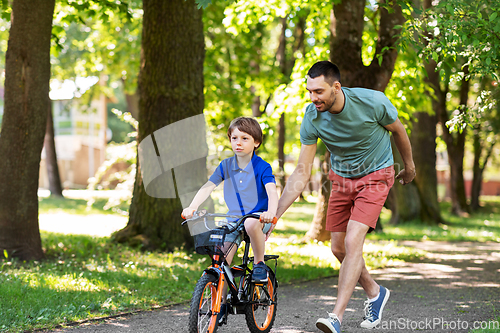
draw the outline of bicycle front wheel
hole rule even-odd
[[[245,313],[247,325],[249,329],[252,333],[268,333],[272,327],[275,319],[277,308],[277,283],[275,275],[270,271],[267,284],[261,285],[254,285],[250,295],[250,303],[247,307]]]
[[[218,326],[217,319],[217,315],[214,314],[214,310],[217,294],[218,281],[216,277],[209,274],[204,274],[198,281],[194,290],[190,305],[189,328],[189,333],[216,333]]]

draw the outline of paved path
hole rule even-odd
[[[494,320],[500,320],[500,243],[449,243],[429,242],[402,242],[403,245],[414,247],[428,251],[428,257],[420,263],[406,263],[371,272],[377,281],[391,290],[391,296],[385,310],[381,328],[376,332],[404,332],[419,331],[442,332],[468,332],[474,325],[496,327],[500,324]],[[278,313],[272,333],[306,333],[319,332],[314,325],[317,318],[326,316],[327,311],[331,311],[335,302],[337,278],[328,278],[295,285],[280,286]],[[103,323],[82,325],[62,331],[68,333],[85,333],[94,332],[107,333],[128,332],[132,333],[147,332],[187,332],[187,324],[188,310],[187,305],[179,305],[166,309],[153,311],[107,320]],[[358,287],[355,291],[347,309],[342,327],[342,332],[368,332],[358,327],[363,315],[364,292]],[[248,332],[243,315],[229,316],[229,325],[221,327],[219,333]]]

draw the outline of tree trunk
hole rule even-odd
[[[477,126],[474,131],[473,138],[474,161],[473,164],[473,178],[471,190],[471,202],[470,207],[473,212],[477,211],[481,208],[480,205],[479,198],[481,193],[483,178],[484,170],[493,151],[493,149],[496,143],[495,139],[492,140],[488,148],[482,146],[481,143],[480,133],[481,131],[481,126]],[[485,148],[486,148],[486,153],[484,157],[481,162],[482,155]]]
[[[279,189],[281,193],[285,186],[285,175],[284,171],[285,155],[284,151],[286,131],[285,118],[285,113],[283,112],[280,117],[277,130],[278,134],[278,143],[277,141],[278,154],[279,170],[278,177]],[[276,57],[280,67],[280,69],[287,83],[289,82],[289,75],[288,66],[290,63],[286,57],[286,52],[287,40],[286,36],[287,22],[287,16],[280,18],[281,24],[281,33],[279,37],[279,42]]]
[[[375,55],[383,56],[380,64],[377,56],[373,58],[369,66],[364,66],[361,55],[363,42],[362,38],[364,27],[364,13],[366,0],[352,0],[339,3],[334,2],[334,14],[331,19],[337,23],[331,34],[336,36],[331,43],[331,61],[337,64],[340,70],[342,79],[342,85],[348,87],[361,87],[384,91],[391,78],[397,56],[396,46],[399,30],[393,26],[404,24],[404,19],[400,6],[393,5],[391,14],[384,8],[380,7],[380,20],[378,30],[379,31]]]
[[[126,99],[127,107],[127,111],[131,114],[134,119],[139,119],[139,96],[137,92],[133,94],[129,94],[125,92],[124,93]]]
[[[443,137],[447,145],[448,157],[450,168],[450,178],[452,206],[452,213],[459,215],[469,211],[465,191],[465,185],[463,173],[463,163],[465,152],[466,127],[460,132],[454,134],[450,132],[446,124],[449,118],[449,117],[445,109],[441,114],[441,123],[443,130]],[[465,79],[465,75],[461,83],[460,96],[460,105],[466,108],[469,89],[469,81]],[[467,72],[467,67],[465,67],[463,71]]]
[[[49,182],[49,189],[51,193],[51,196],[59,197],[63,197],[61,180],[58,166],[56,150],[55,144],[54,123],[53,124],[52,105],[50,98],[49,101],[48,114],[47,121],[46,132],[44,140],[45,154],[45,161]]]
[[[441,216],[437,193],[436,152],[436,132],[437,116],[429,114],[425,112],[417,112],[414,116],[414,120],[412,128],[411,141],[413,150],[413,154],[416,170],[416,176],[414,182],[418,190],[421,204],[420,219],[429,224],[437,224],[443,222]]]
[[[456,215],[461,215],[467,212],[468,208],[465,193],[465,184],[463,174],[463,164],[465,144],[465,134],[466,130],[464,129],[462,133],[457,133],[457,143],[453,144],[449,138],[446,140],[448,149],[448,160],[450,167],[450,188],[452,204],[452,213]]]
[[[285,158],[284,148],[285,144],[285,137],[286,133],[285,128],[285,113],[282,113],[279,120],[278,129],[278,153],[279,169],[278,180],[281,193],[285,186],[285,174],[284,170]]]
[[[466,132],[465,128],[461,133],[454,135],[450,131],[446,124],[449,119],[446,97],[449,90],[447,81],[442,89],[439,75],[436,71],[436,64],[433,60],[425,65],[429,84],[434,92],[435,97],[432,101],[433,108],[441,125],[443,138],[447,146],[448,158],[450,169],[450,180],[452,207],[452,213],[458,215],[463,213],[468,210],[465,194],[465,186],[463,176],[463,162],[465,146],[465,138]],[[461,90],[461,104],[465,106],[467,103],[467,98],[469,87],[468,81],[463,80]]]
[[[473,212],[478,211],[480,207],[479,198],[481,192],[483,175],[483,168],[481,168],[480,163],[481,150],[480,145],[480,140],[477,134],[475,134],[473,139],[474,153],[473,176],[471,191],[471,209]]]
[[[321,167],[321,186],[318,195],[318,200],[315,212],[311,226],[304,238],[306,240],[312,240],[323,241],[330,240],[331,235],[330,231],[326,230],[326,221],[327,211],[331,190],[331,182],[328,177],[329,171],[331,167],[330,162],[330,154],[327,149],[320,163]]]
[[[40,1],[32,0],[15,0],[12,4],[12,18],[5,64],[5,100],[0,142],[0,215],[0,251],[6,250],[9,255],[24,260],[37,260],[43,258],[38,220],[38,199],[37,194],[41,154],[47,122],[47,111],[49,107],[50,54],[52,22],[55,0]]]
[[[417,187],[413,182],[403,186],[396,180],[390,191],[389,199],[389,203],[392,213],[390,224],[398,224],[405,221],[415,220],[420,218],[421,206],[420,198],[419,197]],[[391,138],[391,144],[395,163],[394,165],[396,174],[398,174],[404,166],[403,162],[392,137]]]
[[[203,86],[204,39],[202,19],[202,11],[198,10],[194,0],[143,0],[144,13],[143,20],[142,47],[143,51],[138,84],[140,97],[139,110],[139,141],[148,138],[156,140],[152,134],[170,124],[202,114],[204,106]],[[140,164],[138,159],[138,168],[128,223],[127,227],[116,234],[115,239],[121,242],[135,243],[149,249],[157,248],[171,250],[177,247],[192,243],[192,239],[187,228],[180,226],[182,207],[179,199],[153,197],[147,194],[141,168],[146,167]],[[207,179],[206,161],[203,157],[196,169],[189,167],[190,182],[202,185]],[[184,189],[184,184],[177,183],[174,195]],[[186,132],[183,139],[188,141],[197,129],[193,128],[193,133]],[[164,170],[164,175],[171,176],[173,172],[178,179],[177,171]],[[156,141],[156,148],[170,143]],[[169,156],[157,156],[165,159]],[[194,191],[198,189],[189,188]]]

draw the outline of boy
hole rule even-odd
[[[233,215],[242,215],[262,212],[260,220],[249,217],[245,222],[245,228],[250,240],[254,255],[254,267],[252,277],[253,282],[267,282],[268,278],[266,266],[264,262],[265,244],[270,229],[277,210],[278,198],[276,186],[271,166],[255,154],[255,150],[262,144],[262,131],[256,119],[245,117],[240,117],[233,120],[229,126],[227,134],[230,140],[232,149],[235,155],[222,161],[207,182],[198,192],[189,206],[183,210],[183,216],[189,219],[219,184],[224,180],[224,199],[229,209],[228,214]],[[230,264],[241,241],[238,231],[226,236],[226,242],[236,241],[237,246],[233,247],[226,257],[226,261]],[[224,296],[220,319],[226,310],[225,298]]]

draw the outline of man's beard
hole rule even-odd
[[[321,112],[327,111],[331,112],[331,109],[335,103],[337,98],[336,94],[332,102],[330,103],[324,102],[324,109],[323,111],[317,110]]]

